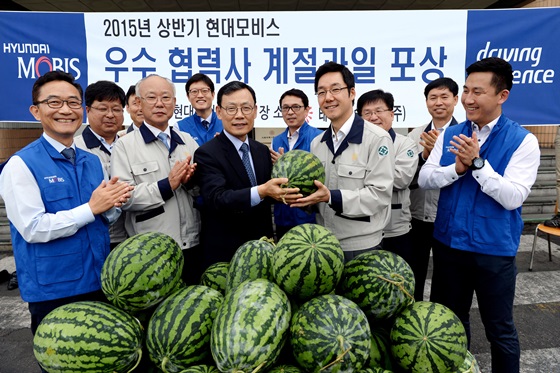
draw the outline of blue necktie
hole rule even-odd
[[[168,150],[170,149],[168,142],[168,136],[164,132],[160,132],[157,137],[158,137],[161,142],[165,145]]]
[[[205,129],[208,130],[209,126],[209,122],[205,120],[204,120],[201,122]]]
[[[255,175],[251,166],[249,155],[249,148],[248,144],[244,143],[241,146],[240,150],[241,150],[243,154],[242,161],[248,175],[251,182],[251,186],[256,186],[257,184],[256,180]]]
[[[74,165],[75,163],[75,150],[72,148],[66,148],[60,153]]]

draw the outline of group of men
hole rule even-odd
[[[227,83],[217,91],[215,111],[211,109],[215,94],[213,82],[204,74],[193,75],[186,84],[186,95],[196,112],[173,126],[171,120],[177,99],[173,82],[158,75],[146,76],[126,93],[113,82],[99,81],[87,87],[84,98],[89,124],[79,137],[73,137],[83,121],[82,90],[70,74],[50,71],[35,82],[31,112],[44,128],[43,136],[15,154],[0,169],[0,193],[6,202],[22,298],[29,303],[33,333],[41,319],[56,306],[83,299],[101,299],[99,271],[110,249],[129,236],[150,231],[164,232],[174,238],[183,250],[185,261],[184,282],[197,283],[203,268],[220,261],[229,261],[238,247],[246,241],[274,235],[271,208],[273,203],[277,239],[297,224],[317,222],[331,230],[339,240],[347,261],[368,250],[383,248],[395,252],[409,262],[417,279],[415,299],[422,300],[431,247],[434,265],[430,299],[452,308],[469,332],[469,311],[475,291],[492,352],[493,372],[519,372],[520,350],[512,312],[516,273],[515,257],[521,233],[520,208],[535,180],[540,156],[537,138],[501,113],[512,86],[512,67],[500,58],[488,58],[469,65],[461,99],[468,119],[458,125],[452,113],[458,101],[458,86],[451,78],[441,78],[429,83],[424,92],[432,120],[404,137],[392,129],[394,97],[388,92],[376,89],[360,96],[355,113],[356,88],[353,74],[345,66],[329,61],[316,70],[314,87],[320,109],[331,122],[324,133],[305,122],[310,109],[308,96],[296,88],[282,94],[279,103],[287,129],[273,140],[271,149],[249,137],[258,113],[256,93],[248,84],[237,81]],[[317,192],[304,197],[297,188],[282,189],[286,178],[271,178],[272,165],[286,151],[304,149],[316,155],[325,166],[326,182],[315,181]],[[121,132],[125,107],[134,122],[125,133]]]

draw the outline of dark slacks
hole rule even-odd
[[[498,256],[487,255],[453,249],[434,239],[433,254],[434,268],[432,280],[432,287],[430,300],[448,306],[459,318],[465,327],[470,347],[470,328],[469,315],[474,292],[476,293],[481,319],[485,329],[486,336],[491,345],[492,373],[519,373],[520,348],[518,337],[513,318],[513,304],[517,271],[514,257]]]
[[[197,245],[187,249],[182,250],[184,262],[182,273],[182,278],[187,286],[200,284],[201,276],[205,269],[204,259],[204,255],[202,245]]]
[[[351,251],[344,251],[344,261],[345,263],[353,259],[359,255],[361,254],[369,251],[381,249],[381,247],[382,246],[378,245],[367,249]]]
[[[412,228],[410,232],[413,245],[413,250],[412,254],[414,259],[412,261],[415,266],[413,270],[415,277],[415,290],[414,297],[416,301],[422,301],[429,263],[431,249],[433,244],[433,239],[434,223],[420,220],[412,218],[411,224]]]

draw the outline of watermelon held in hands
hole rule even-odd
[[[201,277],[200,284],[214,289],[218,291],[223,295],[225,295],[226,289],[227,275],[229,271],[229,262],[219,262],[211,265],[204,271]]]
[[[291,315],[290,304],[286,294],[275,284],[265,279],[247,280],[227,294],[213,324],[212,328],[210,344],[212,356],[220,372],[248,372],[265,371],[275,363],[285,342],[288,332]]]
[[[152,232],[136,235],[127,239],[113,250],[108,256],[102,268],[101,275],[102,290],[109,301],[114,305],[128,312],[135,312],[146,309],[157,304],[184,285],[181,277],[183,265],[183,255],[181,249],[174,239],[163,233]]]
[[[309,372],[356,372],[365,367],[370,354],[371,336],[370,328],[365,314],[355,303],[341,296],[328,294],[314,298],[304,304],[293,317],[290,327],[290,340],[294,355],[299,365]]]
[[[395,362],[397,364],[408,372],[414,373],[419,372],[456,372],[467,356],[467,337],[463,325],[459,319],[449,308],[437,303],[418,301],[397,316],[390,334],[391,346],[391,352]]]
[[[83,301],[68,304],[57,308],[48,314],[39,325],[33,340],[33,347],[35,356],[41,366],[50,373],[85,372],[131,372],[140,361],[142,354],[142,342],[143,332],[138,320],[121,310],[111,305],[100,302],[87,302]]]
[[[272,174],[272,178],[288,178],[288,184],[281,186],[288,188],[299,188],[304,197],[313,193],[317,190],[313,180],[318,180],[322,183],[325,183],[325,172],[323,164],[317,156],[307,151],[295,149],[287,152],[280,156],[273,166]]]
[[[212,325],[223,299],[222,294],[216,290],[202,285],[197,285],[183,288],[166,298],[156,309],[150,320],[146,336],[146,345],[151,360],[165,372],[170,373],[176,373],[182,371],[190,366],[201,362],[211,353],[209,344]]]
[[[272,265],[272,272],[275,282],[290,296],[300,301],[306,301],[316,296],[331,293],[336,287],[341,277],[344,266],[344,255],[337,238],[332,232],[322,226],[315,224],[302,224],[291,229],[280,239],[273,254]]]
[[[359,255],[346,263],[337,293],[357,303],[371,320],[380,321],[390,319],[414,302],[414,292],[415,282],[414,275],[411,268],[403,258],[391,252],[383,250],[373,250]]]

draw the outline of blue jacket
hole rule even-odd
[[[212,111],[212,115],[208,130],[206,130],[202,124],[202,119],[195,113],[188,117],[184,118],[177,123],[179,130],[185,132],[189,133],[198,144],[200,146],[215,137],[215,133],[220,133],[223,129],[222,121],[218,118],[216,113]]]
[[[103,264],[110,251],[108,226],[99,214],[93,222],[79,229],[74,235],[44,243],[27,243],[12,224],[11,233],[15,259],[17,266],[20,292],[24,301],[29,302],[46,301],[100,290],[100,275]],[[88,202],[94,189],[99,185],[104,178],[101,164],[97,156],[80,149],[76,149],[76,162],[75,167],[42,137],[16,153],[24,161],[36,180],[47,214],[71,209]]]
[[[483,192],[469,169],[466,174],[450,185],[441,189],[433,237],[451,248],[467,251],[498,256],[515,256],[518,248],[523,226],[521,215],[521,207],[514,210],[507,210],[492,198]],[[480,156],[486,160],[498,174],[503,175],[513,154],[529,132],[518,124],[502,115],[480,150]],[[444,144],[448,144],[454,135],[464,134],[472,137],[472,124],[469,120],[453,127],[449,127],[444,133]],[[446,166],[455,163],[455,155],[444,148],[440,164]]]
[[[274,206],[274,210],[275,224],[282,226],[295,226],[306,223],[316,223],[315,213],[308,213],[301,209],[297,208],[291,208],[288,206],[281,203],[276,203]],[[316,136],[320,135],[323,131],[311,126],[306,121],[300,128],[298,140],[296,142],[293,149],[297,149],[301,150],[310,151],[310,146],[311,142]],[[289,148],[288,137],[288,127],[286,130],[272,139],[272,148],[277,152],[280,147],[283,147],[286,152]]]

